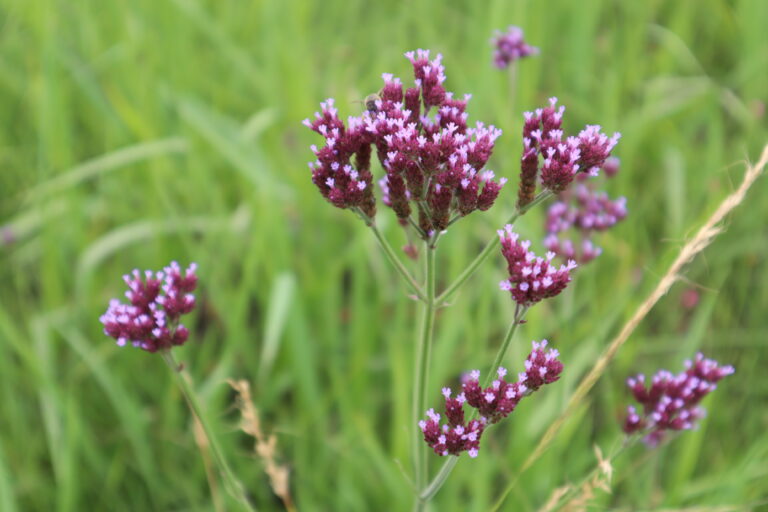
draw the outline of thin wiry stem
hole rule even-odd
[[[391,246],[378,229],[373,220],[364,213],[358,209],[353,209],[361,218],[371,230],[376,238],[380,246],[383,250],[387,258],[410,287],[412,292],[422,301],[426,300],[424,293],[416,281],[401,261]]]
[[[256,510],[248,499],[242,484],[231,469],[218,443],[217,439],[190,383],[186,375],[176,361],[170,349],[161,351],[162,356],[174,375],[181,391],[191,411],[199,422],[207,438],[211,452],[221,473],[226,489],[233,498],[239,502],[244,510],[251,512]]]
[[[427,242],[425,246],[426,258],[426,280],[425,285],[426,299],[424,303],[422,330],[418,343],[415,363],[413,407],[413,441],[412,448],[414,463],[416,489],[421,488],[426,481],[428,472],[425,448],[421,442],[419,430],[415,426],[424,410],[426,402],[427,386],[436,308],[435,303],[435,249]],[[422,502],[417,495],[414,510],[421,510]]]

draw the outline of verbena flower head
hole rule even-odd
[[[487,388],[483,388],[479,382],[480,374],[479,370],[472,371],[463,381],[461,394],[453,398],[451,388],[443,388],[442,393],[445,400],[445,423],[440,424],[441,416],[432,409],[427,412],[427,420],[419,421],[419,427],[423,433],[425,442],[439,455],[459,455],[465,451],[473,458],[478,455],[480,439],[486,427],[502,420],[512,412],[523,397],[528,396],[545,384],[558,381],[564,365],[558,360],[559,352],[553,349],[545,350],[548,342],[544,339],[541,343],[533,342],[533,349],[525,362],[525,371],[519,374],[516,381],[511,382],[506,380],[507,370],[500,366],[497,371],[497,377]],[[480,418],[466,421],[463,407],[465,403],[476,410]]]
[[[545,258],[537,257],[533,252],[529,251],[530,241],[520,241],[518,234],[513,231],[512,225],[506,225],[504,229],[497,231],[501,241],[502,252],[508,264],[509,279],[501,282],[499,287],[503,290],[509,291],[516,302],[523,306],[529,306],[546,298],[554,297],[564,290],[571,279],[570,273],[578,265],[572,260],[558,267],[551,261],[556,255],[552,252],[548,252]]]
[[[600,126],[588,125],[576,136],[565,136],[562,126],[564,106],[557,107],[557,99],[553,97],[547,107],[524,113],[523,140],[523,149],[518,197],[518,207],[524,206],[534,200],[538,177],[545,189],[558,193],[567,189],[579,173],[596,176],[607,160],[620,137],[619,132],[610,137],[600,132]]]
[[[349,117],[346,124],[340,120],[331,100],[326,101],[314,121],[305,120],[304,124],[325,138],[325,147],[312,147],[318,161],[310,163],[314,183],[329,201],[339,208],[358,208],[371,218],[376,212],[370,169],[372,145],[386,174],[379,182],[383,203],[393,209],[399,219],[406,220],[415,212],[422,237],[426,238],[445,229],[452,220],[478,210],[487,210],[493,205],[506,179],[495,180],[494,172],[484,168],[502,131],[479,122],[470,128],[466,108],[470,95],[458,100],[444,88],[445,76],[441,54],[431,61],[429,50],[405,53],[413,67],[415,80],[412,87],[405,89],[399,79],[390,74],[383,74],[384,84],[372,109],[367,110],[357,117]]]
[[[621,197],[615,200],[609,199],[606,193],[595,191],[590,184],[580,183],[560,194],[557,201],[550,206],[545,221],[547,234],[544,243],[547,249],[566,259],[572,259],[583,265],[599,256],[602,250],[593,244],[592,237],[594,233],[608,230],[627,216],[626,197]],[[567,237],[569,232],[573,232],[581,240],[575,244],[572,239]]]
[[[495,66],[501,70],[508,67],[517,60],[539,53],[539,48],[528,45],[524,40],[522,29],[516,26],[509,25],[506,32],[496,30],[491,41],[494,46],[494,51],[493,58]]]
[[[129,343],[150,352],[167,349],[185,343],[189,334],[187,328],[180,323],[180,317],[194,310],[196,297],[191,293],[197,286],[196,264],[192,263],[183,273],[175,261],[160,272],[145,271],[143,274],[137,270],[123,277],[129,288],[125,295],[130,303],[125,304],[116,299],[111,300],[106,313],[100,317],[106,335],[116,339],[119,346],[123,346]]]
[[[686,370],[677,375],[665,370],[661,370],[655,374],[650,383],[646,384],[644,375],[639,375],[626,381],[634,397],[642,408],[641,412],[632,406],[628,407],[627,415],[623,423],[623,430],[628,434],[641,432],[646,433],[644,440],[649,446],[655,446],[663,439],[667,431],[689,430],[696,427],[696,421],[704,416],[705,410],[698,405],[703,398],[717,387],[716,383],[726,376],[735,372],[733,366],[721,366],[716,361],[704,358],[700,352],[693,361],[685,361]]]

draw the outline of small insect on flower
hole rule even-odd
[[[378,112],[378,108],[377,103],[381,101],[381,96],[377,93],[373,93],[366,96],[364,100],[364,104],[368,112],[374,113]]]

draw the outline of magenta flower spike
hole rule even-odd
[[[183,274],[177,262],[172,262],[160,272],[145,271],[143,274],[137,270],[122,277],[128,286],[128,291],[124,294],[130,303],[125,304],[116,299],[111,300],[107,311],[100,318],[106,335],[116,339],[119,346],[123,346],[130,342],[134,346],[150,352],[169,349],[174,346],[183,345],[187,340],[189,333],[186,327],[180,323],[181,317],[195,309],[195,298],[192,293],[197,286],[196,264],[192,262]]]
[[[618,142],[621,134],[617,133],[610,137],[602,133],[598,125],[588,125],[576,136],[565,137],[562,127],[564,106],[557,107],[557,98],[552,97],[548,107],[524,113],[523,140],[523,149],[518,197],[518,207],[523,207],[534,200],[538,178],[544,188],[554,193],[559,193],[567,189],[576,177],[580,175],[596,176],[610,156],[612,150]]]
[[[426,412],[427,420],[419,421],[419,427],[423,434],[425,442],[440,456],[459,455],[465,450],[472,459],[478,455],[480,439],[487,426],[497,423],[508,416],[516,407],[522,398],[530,395],[544,385],[557,381],[563,370],[563,364],[558,360],[559,352],[553,348],[545,351],[548,341],[543,340],[539,343],[534,341],[532,350],[525,362],[525,371],[519,374],[515,382],[506,381],[507,370],[501,366],[497,370],[497,378],[485,389],[479,382],[480,372],[476,369],[463,379],[461,394],[451,398],[451,388],[443,388],[442,393],[445,400],[445,414],[446,422],[441,425],[441,416],[432,409]],[[480,419],[465,420],[464,404],[474,408]]]
[[[519,235],[513,231],[512,225],[507,225],[504,229],[497,231],[501,241],[502,252],[508,264],[509,279],[500,283],[500,288],[505,291],[509,291],[514,299],[519,305],[527,307],[546,298],[554,297],[564,290],[571,279],[571,272],[578,266],[572,259],[558,267],[551,262],[556,255],[552,252],[548,252],[545,258],[537,257],[533,252],[529,251],[530,241],[519,241]]]
[[[516,26],[510,25],[505,32],[496,30],[491,41],[494,47],[493,61],[495,66],[500,69],[504,69],[508,67],[517,60],[530,56],[535,55],[539,53],[539,49],[528,44],[524,41],[522,29]]]
[[[704,358],[703,354],[698,353],[693,361],[687,360],[685,364],[686,370],[677,375],[665,370],[658,371],[647,385],[643,374],[627,379],[627,385],[634,397],[643,409],[639,412],[635,407],[629,406],[622,427],[626,434],[645,433],[644,441],[650,446],[655,446],[663,439],[668,431],[690,430],[696,427],[696,421],[704,417],[705,411],[698,405],[705,396],[716,389],[716,383],[736,370],[731,366],[721,366],[716,361]]]
[[[609,199],[606,193],[595,191],[589,184],[581,183],[560,194],[557,201],[550,206],[545,223],[547,235],[544,241],[545,248],[566,259],[572,259],[582,265],[599,256],[602,250],[593,244],[592,237],[594,233],[608,230],[627,217],[626,198],[622,197],[615,200]],[[576,244],[566,236],[566,232],[575,232],[580,239],[580,243]]]
[[[340,120],[331,99],[322,104],[322,112],[316,113],[314,121],[305,120],[304,124],[324,137],[325,147],[311,147],[318,160],[310,164],[314,182],[324,197],[339,208],[358,208],[370,218],[376,213],[370,169],[372,145],[386,175],[379,180],[383,203],[392,209],[403,224],[415,211],[421,236],[425,239],[447,228],[452,221],[478,210],[485,211],[493,205],[506,179],[495,179],[494,172],[484,168],[502,131],[479,122],[470,127],[466,110],[470,95],[458,100],[444,86],[446,79],[441,54],[431,60],[428,49],[405,53],[413,68],[414,85],[405,90],[400,80],[387,73],[382,75],[384,84],[374,105],[357,117],[349,117],[346,124]]]

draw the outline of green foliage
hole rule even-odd
[[[605,254],[579,272],[573,287],[555,301],[531,309],[508,363],[518,369],[531,339],[550,338],[567,365],[563,380],[520,406],[509,420],[489,433],[478,460],[462,460],[436,500],[435,510],[487,510],[598,354],[656,280],[683,241],[740,179],[744,162],[768,142],[765,108],[768,97],[768,3],[761,0],[636,1],[342,2],[189,0],[83,1],[1,0],[0,107],[6,121],[0,132],[0,226],[16,240],[0,244],[0,510],[210,510],[213,504],[188,412],[161,359],[138,350],[119,349],[102,335],[98,317],[123,286],[119,276],[134,268],[158,268],[172,260],[199,262],[201,304],[190,342],[175,354],[189,368],[222,436],[231,463],[261,511],[280,509],[248,440],[238,431],[226,377],[248,378],[266,427],[276,432],[280,450],[291,467],[292,491],[301,510],[407,510],[412,496],[399,464],[409,473],[410,400],[416,315],[401,283],[361,221],[325,203],[309,180],[310,145],[320,139],[300,124],[327,97],[335,97],[343,117],[361,111],[356,101],[378,88],[382,71],[409,79],[410,66],[401,53],[421,46],[443,53],[450,90],[473,93],[470,116],[505,129],[489,167],[512,181],[493,210],[461,220],[441,242],[438,260],[438,290],[460,272],[513,210],[522,111],[541,106],[553,94],[567,107],[567,129],[595,123],[624,134],[617,151],[623,166],[609,191],[627,196],[631,217],[601,240]],[[523,476],[507,502],[510,510],[535,510],[564,482],[576,482],[595,465],[592,444],[610,445],[618,434],[617,418],[627,400],[622,381],[630,373],[677,368],[698,349],[738,369],[706,403],[711,412],[699,431],[688,433],[636,466],[646,452],[639,446],[619,461],[614,495],[602,498],[602,505],[646,509],[704,504],[746,506],[768,497],[766,347],[768,181],[760,180],[720,236],[636,332],[548,454]],[[431,388],[436,406],[441,385],[455,385],[460,372],[489,365],[514,309],[509,297],[497,289],[503,266],[500,256],[491,259],[438,316]],[[507,75],[491,67],[489,36],[509,24],[518,24],[542,55],[519,63],[517,97],[509,98]],[[377,222],[397,248],[406,242],[392,215],[382,208]],[[517,227],[536,244],[542,236],[541,211],[521,219]],[[696,286],[702,301],[690,312],[679,305],[682,292]]]

